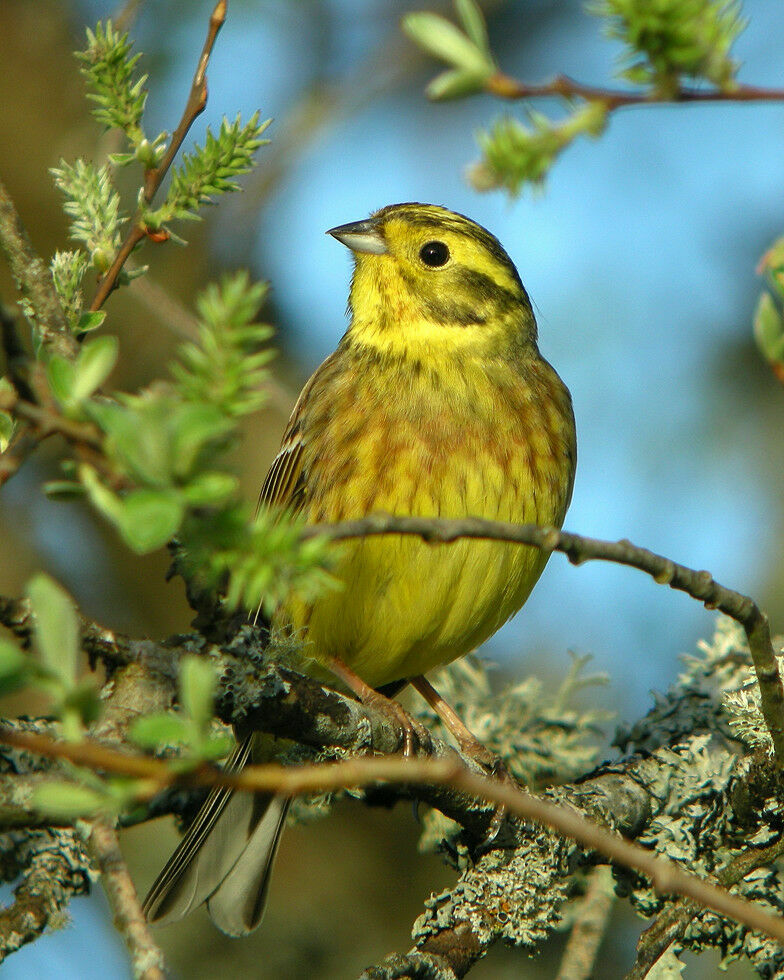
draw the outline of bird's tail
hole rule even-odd
[[[236,936],[246,935],[258,926],[263,915],[271,872],[289,803],[288,798],[266,794],[255,794],[216,787],[212,790],[180,843],[152,886],[142,907],[149,922],[160,923],[176,921],[205,902],[215,925],[226,934]],[[248,735],[235,749],[226,766],[226,772],[238,772],[255,754],[256,735]]]

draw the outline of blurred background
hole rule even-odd
[[[499,193],[479,195],[465,183],[464,168],[478,156],[474,134],[504,111],[523,112],[483,96],[454,104],[429,105],[422,88],[437,70],[399,32],[400,15],[410,9],[451,10],[446,4],[389,0],[233,0],[209,68],[209,105],[190,133],[197,142],[227,114],[274,116],[256,171],[202,223],[177,228],[190,244],[146,248],[151,274],[110,299],[108,327],[122,342],[117,385],[130,390],[158,376],[189,326],[195,293],[223,270],[244,266],[273,285],[265,317],[277,328],[275,381],[268,407],[250,422],[236,460],[248,498],[256,495],[300,386],[344,332],[350,256],[323,231],[395,201],[426,200],[466,213],[496,233],[516,263],[537,310],[541,348],[572,390],[578,427],[579,471],[567,529],[602,538],[627,537],[757,597],[780,632],[784,618],[784,568],[780,561],[784,531],[784,393],[753,347],[750,322],[761,284],[754,271],[761,254],[783,230],[784,105],[638,108],[615,113],[602,140],[575,144],[556,165],[543,192],[511,200]],[[408,949],[410,926],[428,895],[454,880],[437,858],[416,855],[417,823],[407,807],[379,813],[345,802],[329,820],[290,831],[284,840],[264,927],[249,940],[227,941],[200,915],[158,933],[176,977],[351,977],[392,950]],[[645,713],[652,689],[666,689],[679,669],[678,656],[713,632],[713,614],[634,571],[596,563],[574,568],[556,554],[523,611],[483,651],[513,678],[536,672],[554,687],[570,666],[568,651],[593,655],[592,669],[608,672],[611,683],[589,696],[623,722]],[[99,158],[109,146],[89,114],[72,50],[83,46],[84,26],[118,12],[107,0],[3,0],[0,12],[0,172],[41,255],[67,246],[67,224],[47,169],[62,158]],[[45,568],[71,591],[87,615],[122,631],[159,637],[187,627],[190,619],[180,582],[164,583],[166,556],[137,559],[121,549],[110,530],[80,505],[47,502],[36,488],[56,473],[56,446],[42,449],[4,488],[0,504],[0,593],[17,595],[34,569]],[[619,52],[578,3],[509,2],[487,4],[491,45],[504,71],[532,83],[564,71],[587,83],[608,84]],[[148,0],[126,5],[149,80],[147,134],[176,127],[205,32],[211,1]],[[73,925],[16,954],[4,967],[4,977],[124,977],[128,968],[100,891],[72,904]],[[780,87],[784,7],[776,0],[757,0],[743,6],[750,24],[736,45],[741,81]],[[124,834],[123,843],[142,893],[175,842],[174,827],[163,822]],[[557,937],[537,961],[497,948],[471,977],[552,977],[562,943]],[[601,977],[621,977],[629,967],[640,922],[620,913],[603,947]],[[696,960],[691,976],[714,976],[717,962]],[[0,299],[13,295],[6,267],[0,268]],[[129,211],[136,191],[125,183]]]

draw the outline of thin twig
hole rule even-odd
[[[4,185],[0,180],[0,249],[5,255],[17,286],[23,297],[28,303],[40,331],[42,341],[48,349],[69,358],[74,357],[78,349],[76,338],[69,331],[49,270],[33,248],[14,205]]]
[[[165,980],[163,955],[153,938],[141,908],[134,885],[120,849],[116,832],[112,826],[102,820],[97,820],[93,825],[89,840],[90,849],[101,872],[103,887],[113,912],[115,925],[123,937],[128,948],[135,980]]]
[[[597,867],[591,871],[588,886],[579,906],[561,962],[556,980],[590,980],[594,972],[594,966],[607,926],[614,903],[614,891],[612,871],[607,867]]]
[[[625,107],[665,103],[688,104],[718,102],[784,101],[784,89],[771,89],[741,84],[725,89],[702,90],[689,88],[679,88],[674,95],[659,93],[654,90],[642,92],[624,91],[585,85],[561,73],[549,82],[541,84],[527,84],[498,71],[490,77],[485,86],[487,92],[503,99],[516,100],[558,96],[568,101],[577,98],[605,104],[610,111]]]
[[[29,421],[35,426],[37,437],[41,440],[55,434],[60,434],[71,443],[84,445],[89,448],[100,452],[103,447],[103,438],[98,428],[90,423],[81,422],[70,419],[56,411],[51,411],[46,407],[20,400],[14,406],[13,410],[15,414]]]
[[[780,768],[784,768],[784,691],[773,646],[767,617],[751,598],[717,583],[709,572],[691,569],[624,539],[616,542],[589,538],[552,528],[487,520],[479,518],[449,519],[389,515],[380,513],[356,520],[311,525],[301,532],[304,539],[323,536],[336,540],[390,534],[417,536],[428,542],[448,543],[463,538],[503,541],[531,545],[547,552],[558,551],[564,553],[572,564],[578,565],[588,560],[604,560],[636,568],[652,576],[656,582],[686,593],[711,609],[718,609],[738,622],[745,630],[760,690],[760,708],[773,743],[775,764]]]
[[[42,441],[56,434],[61,435],[76,448],[81,456],[88,459],[103,469],[104,465],[102,436],[97,428],[91,424],[77,421],[68,418],[55,409],[16,399],[8,408],[17,417],[17,430],[10,444],[0,457],[0,487],[11,478]],[[110,482],[118,485],[115,475],[110,473]]]
[[[257,792],[273,792],[293,796],[385,782],[410,785],[433,783],[448,786],[502,807],[516,816],[547,826],[612,860],[643,873],[658,893],[685,896],[750,928],[784,942],[784,919],[768,914],[759,907],[681,869],[675,863],[605,829],[574,810],[546,801],[508,783],[474,774],[458,761],[396,757],[353,759],[344,762],[287,767],[277,765],[249,766],[239,773],[227,773],[206,763],[185,774],[158,760],[144,756],[124,754],[92,742],[64,743],[42,735],[0,727],[0,741],[52,758],[63,759],[98,770],[144,779],[138,798],[148,800],[157,789],[174,785],[195,786],[220,786]]]
[[[218,0],[211,15],[206,38],[193,79],[188,99],[183,114],[159,165],[146,171],[143,188],[143,199],[146,205],[151,203],[193,123],[206,107],[208,94],[206,72],[213,46],[227,15],[227,0]],[[135,248],[148,235],[148,229],[138,216],[110,267],[100,282],[90,307],[91,311],[99,311],[115,286],[117,279],[125,263]]]

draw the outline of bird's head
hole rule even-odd
[[[356,340],[393,353],[446,349],[485,354],[536,345],[536,327],[531,305],[514,264],[496,238],[472,220],[441,207],[414,203],[386,206],[367,219],[335,227],[327,232],[352,250],[356,261],[349,301],[352,318],[350,333]]]

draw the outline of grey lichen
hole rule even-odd
[[[381,964],[365,969],[358,980],[456,980],[456,974],[449,966],[444,963],[441,957],[417,951],[406,954],[391,954]]]
[[[616,742],[622,756],[575,782],[545,790],[546,797],[570,805],[696,873],[730,885],[739,878],[740,893],[780,914],[784,911],[784,885],[777,863],[769,863],[779,844],[784,854],[784,809],[764,747],[761,719],[755,712],[751,663],[743,632],[733,622],[721,618],[712,642],[700,644],[697,654],[688,657],[676,684],[664,694],[656,695],[651,711],[631,728],[617,732]],[[518,824],[510,847],[489,852],[473,863],[470,843],[453,823],[434,813],[426,822],[423,842],[430,848],[440,845],[461,874],[455,885],[430,899],[412,931],[418,948],[427,949],[462,928],[470,930],[480,956],[497,938],[532,950],[568,917],[567,901],[578,889],[584,863],[603,860],[544,828]],[[661,965],[662,976],[678,976],[681,949],[717,949],[725,961],[746,956],[763,977],[784,976],[784,952],[776,944],[708,911],[696,916]],[[475,730],[499,752],[508,718],[536,715],[526,700],[532,688],[518,685],[516,708],[491,707],[491,690],[473,663],[452,675],[452,695]],[[618,868],[615,886],[644,917],[654,916],[667,904],[638,873]],[[534,750],[523,764],[529,775],[547,770]],[[584,737],[592,726],[573,721],[569,738]],[[767,865],[754,870],[756,848]],[[534,722],[545,725],[546,705]],[[472,691],[479,694],[472,706]]]
[[[654,711],[623,738],[624,746],[647,747],[658,740],[676,713],[691,709],[695,715],[695,731],[679,744],[656,751],[663,764],[652,789],[666,802],[639,838],[638,842],[702,875],[723,882],[730,872],[733,860],[748,859],[754,848],[768,849],[782,841],[784,810],[765,767],[771,744],[758,708],[757,686],[743,630],[731,620],[720,618],[712,641],[699,643],[699,655],[684,657],[685,667],[672,691],[658,698]],[[676,949],[718,949],[725,964],[743,956],[749,959],[762,977],[784,976],[784,952],[779,945],[707,910],[694,918]],[[784,882],[777,862],[751,871],[735,887],[738,893],[780,915],[784,910]],[[628,893],[635,908],[645,917],[656,915],[666,904],[638,875],[623,870],[618,873],[619,887]]]
[[[2,835],[4,847],[13,843],[15,863],[21,879],[15,890],[15,902],[0,911],[0,961],[23,945],[34,940],[45,930],[61,928],[68,923],[67,905],[72,897],[87,892],[94,875],[80,835],[76,831],[52,829]]]
[[[463,923],[467,923],[483,947],[498,938],[533,950],[559,922],[559,907],[572,890],[565,871],[577,846],[545,830],[537,829],[517,848],[506,850],[495,850],[485,855],[473,866],[465,870],[454,887],[434,896],[425,903],[425,910],[413,926],[413,938],[419,946],[429,937]]]

